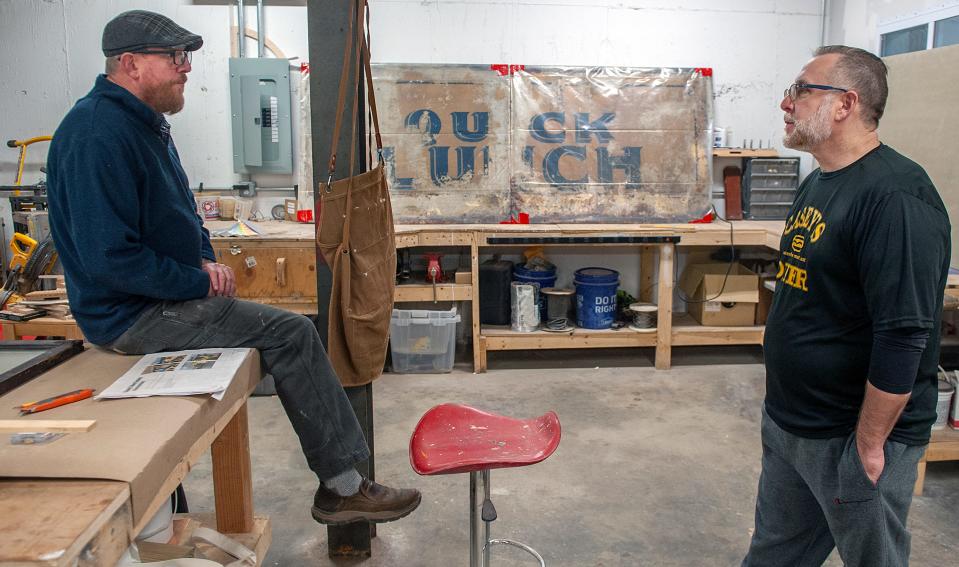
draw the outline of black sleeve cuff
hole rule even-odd
[[[912,329],[897,329],[888,331],[876,332],[874,336],[868,378],[869,382],[882,391],[893,394],[910,394],[918,372],[921,357],[930,334],[930,330]]]

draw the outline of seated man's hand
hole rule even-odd
[[[205,259],[203,260],[202,269],[209,275],[210,281],[210,287],[208,292],[208,296],[225,296],[232,297],[236,294],[235,277],[233,270],[228,266]]]

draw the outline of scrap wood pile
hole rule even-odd
[[[48,317],[67,320],[72,320],[64,278],[61,274],[50,276],[40,276],[41,279],[49,280],[50,285],[55,282],[55,289],[43,291],[33,291],[26,294],[17,303],[8,303],[6,309],[0,312],[0,318],[18,321],[24,321],[41,317]]]

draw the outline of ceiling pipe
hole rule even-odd
[[[245,42],[245,17],[244,0],[238,0],[238,58],[245,58],[245,50],[244,46]]]
[[[257,39],[258,47],[257,56],[261,58],[265,57],[265,35],[263,23],[263,0],[257,0]]]

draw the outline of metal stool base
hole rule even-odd
[[[489,500],[490,490],[490,472],[488,468],[484,470],[470,472],[470,491],[471,495],[470,508],[470,567],[490,567],[490,548],[495,545],[508,545],[524,550],[538,560],[540,567],[545,567],[545,561],[537,551],[523,543],[506,539],[490,539],[490,521],[485,521],[482,516],[483,505],[485,501]],[[482,523],[483,529],[479,529]]]

